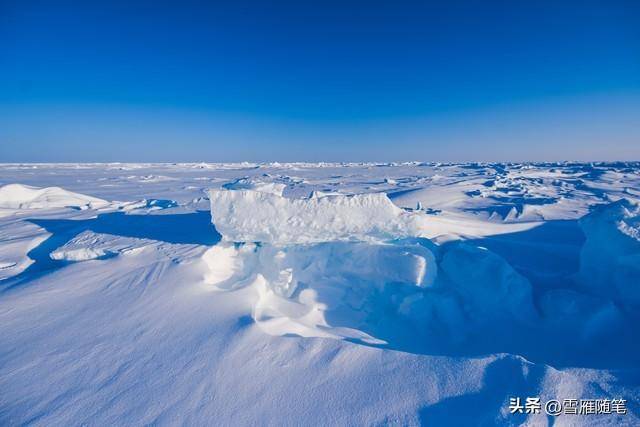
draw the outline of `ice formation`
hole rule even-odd
[[[173,200],[159,199],[143,199],[143,200],[128,202],[123,202],[116,205],[117,209],[127,212],[133,212],[137,211],[150,212],[150,211],[166,209],[175,207],[179,206],[177,202]]]
[[[247,190],[210,190],[212,220],[226,241],[250,243],[238,245],[227,243],[213,247],[203,256],[209,267],[208,281],[220,289],[235,288],[251,284],[257,289],[258,299],[253,310],[253,317],[265,331],[275,335],[330,336],[357,339],[370,343],[381,342],[361,330],[368,316],[375,315],[375,301],[380,301],[388,286],[420,289],[432,286],[438,273],[435,258],[427,245],[398,240],[418,233],[421,214],[407,212],[397,207],[382,193],[350,196],[315,194],[305,199],[288,199],[276,194]],[[346,320],[337,325],[327,319],[336,316]]]
[[[441,268],[447,273],[448,285],[460,298],[467,310],[472,316],[481,321],[494,316],[507,314],[507,317],[514,317],[526,322],[536,318],[536,311],[533,304],[532,287],[528,280],[518,273],[501,257],[484,248],[475,246],[465,243],[455,243],[442,255]]]
[[[297,334],[303,336],[358,338],[368,343],[383,342],[358,331],[366,328],[366,323],[376,316],[377,304],[382,302],[389,287],[408,292],[432,286],[437,276],[436,259],[430,250],[417,242],[410,241],[391,244],[374,244],[362,242],[329,242],[325,243],[281,246],[248,244],[243,245],[219,244],[205,253],[203,258],[210,268],[206,281],[220,289],[232,289],[249,285],[257,288],[258,298],[253,310],[253,317],[264,330],[273,335]],[[328,319],[337,317],[343,320],[336,323]]]
[[[415,237],[425,230],[429,231],[431,218],[419,212],[405,211],[395,206],[384,194],[334,195],[304,199],[289,199],[276,195],[245,190],[211,190],[212,221],[227,243],[211,248],[203,257],[210,269],[206,279],[218,289],[235,289],[246,286],[254,287],[258,295],[253,310],[254,320],[269,334],[347,338],[369,343],[384,343],[384,332],[379,330],[379,323],[406,329],[403,322],[420,325],[421,333],[439,335],[443,329],[450,332],[446,339],[456,341],[471,324],[484,325],[511,319],[524,324],[535,322],[538,315],[533,303],[531,284],[500,257],[485,249],[465,244],[448,245],[443,252],[428,239]]]
[[[243,177],[223,185],[222,187],[229,190],[250,190],[282,196],[286,185],[281,183],[265,182],[261,180],[246,178],[248,177]]]
[[[134,252],[152,243],[147,239],[138,239],[99,233],[86,230],[49,254],[51,259],[61,261],[83,261],[95,259],[105,259],[123,253]]]
[[[580,276],[583,283],[592,291],[602,296],[611,297],[616,301],[626,306],[633,305],[640,305],[640,253],[640,204],[628,199],[621,199],[613,203],[596,207],[594,211],[580,220],[580,224],[586,236],[586,240],[580,255]]]
[[[265,242],[277,244],[313,243],[339,240],[348,241],[366,241],[392,239],[417,235],[420,229],[420,224],[424,219],[421,214],[404,211],[393,204],[384,193],[353,195],[355,196],[329,196],[304,199],[290,199],[274,194],[248,190],[211,190],[210,194],[212,221],[225,240],[239,242]]]
[[[501,256],[468,238],[440,239],[435,243],[418,235],[439,236],[454,229],[477,238],[489,234],[529,232],[541,223],[505,224],[501,221],[482,223],[449,214],[447,218],[399,209],[382,194],[339,195],[294,199],[247,190],[212,190],[211,195],[212,220],[227,242],[209,249],[203,257],[208,267],[207,282],[222,290],[248,288],[254,291],[252,318],[263,330],[271,335],[339,338],[375,345],[391,345],[413,351],[422,351],[426,348],[475,348],[479,353],[487,346],[505,347],[538,357],[554,357],[563,363],[577,363],[567,347],[589,346],[596,342],[606,348],[614,338],[630,334],[628,319],[609,299],[622,300],[603,291],[598,298],[585,292],[580,286],[598,279],[595,273],[589,282],[583,280],[586,275],[578,275],[577,288],[567,276],[559,289],[535,288],[529,280]],[[613,230],[633,239],[637,237],[637,208],[630,202],[619,202],[601,210],[616,211]],[[587,237],[582,256],[583,270],[594,261],[585,262],[590,246],[600,250],[604,245],[596,235],[607,223],[597,211],[580,221]],[[625,269],[599,257],[603,272],[625,273]],[[504,330],[488,344],[483,330],[500,328]],[[633,270],[618,282],[629,287],[639,272]],[[546,338],[531,342],[519,336],[535,333]],[[626,247],[613,244],[615,263]],[[629,363],[626,356],[619,354],[613,357],[623,364]],[[628,268],[635,266],[632,259],[624,264]],[[561,338],[570,332],[574,335],[571,339]]]
[[[4,186],[0,187],[0,208],[19,209],[30,209],[49,208],[72,207],[85,208],[90,207],[94,208],[109,205],[105,200],[68,191],[58,187],[52,187],[40,188],[18,184],[9,184]]]

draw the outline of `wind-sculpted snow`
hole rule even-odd
[[[640,205],[628,199],[622,199],[613,203],[596,207],[594,211],[580,220],[580,224],[586,236],[586,242],[582,249],[580,257],[580,276],[582,281],[591,291],[603,296],[608,297],[624,306],[640,308]]]
[[[420,232],[420,222],[424,219],[422,215],[404,211],[396,206],[383,193],[348,196],[328,196],[303,199],[290,199],[274,194],[248,190],[210,190],[212,221],[225,240],[239,242],[261,242],[278,244],[299,243],[312,243],[341,240],[346,241],[375,240],[405,237],[416,235]]]
[[[425,239],[406,239],[382,243],[352,242],[333,242],[297,245],[245,244],[238,245],[226,244],[213,247],[203,256],[210,270],[206,280],[219,289],[231,290],[246,286],[255,287],[258,297],[252,313],[255,321],[267,332],[276,335],[293,335],[358,339],[366,343],[387,343],[407,349],[421,348],[420,342],[399,342],[397,334],[417,327],[418,336],[433,336],[452,344],[464,338],[467,332],[476,332],[479,327],[506,321],[522,326],[540,321],[533,304],[531,284],[498,256],[484,249],[462,244],[449,245],[444,251]]]
[[[82,261],[96,259],[103,259],[123,253],[134,253],[148,245],[153,244],[152,239],[139,239],[114,235],[98,233],[88,230],[78,234],[66,243],[55,250],[50,255],[51,259],[55,260],[74,261]]]
[[[274,335],[296,334],[301,336],[358,338],[367,343],[379,343],[383,341],[369,337],[362,329],[367,329],[367,323],[379,317],[378,311],[390,302],[384,295],[387,286],[393,286],[403,293],[411,294],[413,289],[427,288],[432,286],[437,275],[437,268],[434,256],[428,248],[416,242],[396,242],[392,244],[381,244],[342,242],[330,242],[317,244],[280,246],[248,244],[239,246],[227,244],[216,246],[205,253],[204,258],[211,270],[207,278],[208,282],[220,289],[232,289],[242,286],[253,286],[258,292],[258,298],[252,314],[262,329]],[[399,299],[395,305],[403,303]],[[336,324],[332,319],[339,319]]]
[[[106,206],[108,202],[97,198],[71,192],[58,187],[39,188],[18,184],[11,184],[0,187],[0,208],[21,209],[55,208],[64,207],[76,207],[81,208]]]
[[[5,186],[0,213],[0,425],[421,425],[636,425],[640,424],[639,235],[640,163],[453,164],[412,162],[368,164],[237,163],[233,164],[0,164],[0,184],[23,183]],[[628,413],[547,416],[542,413],[509,413],[509,402],[512,397],[551,399],[625,399]]]

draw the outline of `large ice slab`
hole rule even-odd
[[[52,187],[40,188],[19,184],[10,184],[0,187],[0,208],[19,209],[28,209],[49,208],[72,207],[84,208],[89,207],[101,207],[107,205],[107,201],[93,197],[65,190],[59,187]]]
[[[260,242],[280,244],[325,242],[330,241],[367,241],[398,238],[416,235],[422,215],[402,210],[393,204],[384,193],[347,196],[335,195],[318,198],[300,199],[290,199],[278,195],[248,190],[210,190],[212,220],[224,240],[239,242]]]

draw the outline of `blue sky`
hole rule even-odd
[[[640,160],[640,3],[633,1],[525,2],[378,2],[374,1],[276,2],[122,2],[0,1],[0,161],[380,161],[403,160],[445,161],[536,160]]]

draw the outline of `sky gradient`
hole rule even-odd
[[[635,1],[525,2],[308,2],[122,2],[0,1],[0,162],[56,161],[388,161],[407,160],[444,161],[640,160],[640,3]]]

